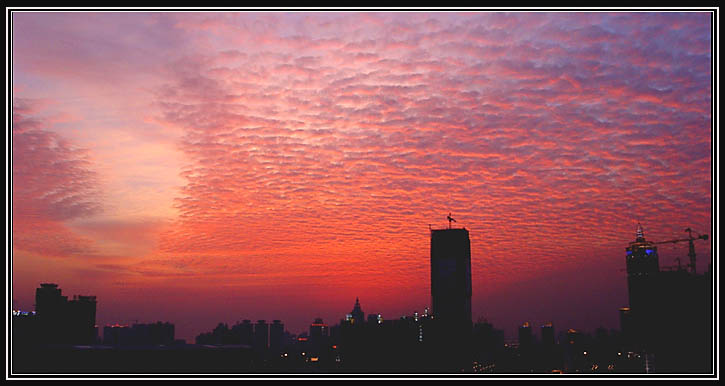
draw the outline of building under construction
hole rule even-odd
[[[644,353],[655,360],[648,370],[660,373],[711,373],[713,366],[712,360],[713,346],[712,333],[713,327],[712,276],[710,267],[704,274],[697,274],[695,262],[694,240],[707,240],[707,235],[692,236],[692,232],[688,227],[689,238],[656,242],[646,240],[641,225],[638,225],[636,239],[626,247],[626,255],[629,307],[620,310],[621,329],[631,351]],[[667,267],[660,267],[657,245],[667,243],[675,243],[689,241],[690,253],[690,262],[687,266]]]

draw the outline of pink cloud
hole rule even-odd
[[[30,115],[36,111],[31,100],[19,100],[14,104],[12,133],[13,191],[12,210],[14,248],[23,249],[53,256],[62,256],[73,254],[89,253],[90,241],[76,235],[63,225],[64,221],[98,212],[100,208],[96,187],[95,174],[90,168],[90,162],[86,151],[76,147],[58,135],[44,129],[45,122]]]
[[[707,14],[528,14],[524,13],[410,14],[186,14],[103,17],[69,28],[70,21],[51,17],[48,24],[65,33],[37,48],[27,46],[15,52],[18,67],[27,77],[77,79],[67,68],[79,68],[91,78],[117,72],[134,85],[136,73],[151,74],[145,120],[181,135],[173,140],[184,157],[183,184],[173,199],[179,215],[166,229],[125,222],[84,230],[126,244],[139,237],[158,247],[141,261],[121,265],[130,271],[160,281],[174,277],[218,279],[234,285],[270,283],[283,287],[316,283],[315,293],[334,290],[337,303],[363,289],[350,283],[359,281],[374,289],[374,302],[405,287],[408,292],[390,303],[427,305],[429,293],[423,284],[411,290],[407,283],[427,283],[427,224],[440,224],[450,210],[473,232],[474,287],[483,299],[541,275],[560,277],[579,269],[594,279],[591,290],[599,290],[606,278],[621,286],[616,271],[637,220],[649,223],[653,239],[672,237],[688,226],[706,231],[711,221],[710,192],[709,37],[700,26]],[[26,204],[56,219],[81,218],[98,204],[84,195],[93,178],[84,154],[50,132],[30,136],[18,131],[19,168],[57,159],[66,169],[42,189],[20,176],[17,191],[37,189]],[[42,124],[18,106],[18,125],[28,132],[43,131]],[[144,26],[114,45],[110,35],[132,21]],[[21,30],[36,29],[27,41],[50,35],[37,19]],[[601,299],[614,309],[626,301],[621,290],[616,299]],[[111,24],[96,40],[91,33],[103,21]],[[44,63],[43,49],[49,49],[58,58]],[[477,313],[486,313],[489,300],[480,301]]]

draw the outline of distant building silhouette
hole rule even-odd
[[[356,301],[352,311],[348,315],[347,320],[352,319],[354,324],[355,322],[361,324],[365,321],[364,316],[365,315],[361,308],[359,300],[359,298],[356,298]]]
[[[535,368],[534,360],[535,362],[534,353],[534,338],[531,326],[529,322],[524,322],[518,329],[518,362],[517,367],[519,371],[526,372],[530,372]]]
[[[131,345],[132,340],[133,341],[131,328],[128,325],[115,324],[104,326],[103,333],[103,344],[113,346],[118,346]]]
[[[67,296],[62,296],[62,291],[57,284],[51,283],[41,283],[39,288],[36,289],[35,305],[36,313],[43,315],[48,318],[57,318],[66,309],[64,309],[67,302]]]
[[[268,348],[269,338],[269,326],[265,320],[259,320],[254,326],[254,339],[253,346],[255,350],[259,351],[263,351]]]
[[[330,346],[331,345],[330,330],[329,326],[325,323],[322,318],[315,318],[315,319],[309,328],[308,347],[309,351],[316,355],[323,355]]]
[[[533,335],[531,327],[529,322],[526,322],[519,326],[518,332],[519,346],[521,348],[529,348],[533,346]]]
[[[38,319],[38,333],[41,343],[58,344],[95,344],[98,338],[98,332],[95,324],[97,303],[96,296],[88,296],[76,295],[69,301],[67,296],[63,296],[60,288],[55,283],[41,283],[40,288],[36,288],[36,312]]]
[[[195,339],[196,344],[222,346],[226,345],[239,346],[243,346],[247,348],[253,348],[257,354],[266,353],[268,349],[278,351],[284,348],[285,340],[284,324],[279,320],[274,320],[270,325],[264,320],[260,320],[256,323],[252,323],[251,320],[246,319],[241,322],[237,322],[230,329],[226,323],[219,323],[212,331],[199,334]]]
[[[74,295],[73,300],[68,302],[68,309],[70,321],[70,330],[75,342],[90,344],[96,343],[98,336],[98,332],[96,324],[96,317],[97,303],[96,296],[92,296]]]
[[[634,321],[632,315],[630,307],[623,307],[619,309],[620,324],[620,328],[622,336],[624,343],[632,343],[635,339],[636,329],[634,325]]]
[[[159,321],[155,323],[145,324],[133,324],[131,328],[135,342],[133,343],[140,345],[147,345],[151,346],[162,345],[169,345],[175,342],[175,328],[174,324],[167,322],[161,322]]]
[[[284,324],[282,324],[280,320],[273,320],[273,323],[269,327],[269,347],[273,352],[277,353],[283,348],[284,340]]]
[[[554,327],[552,322],[549,322],[541,326],[541,341],[542,345],[547,346],[552,346],[556,344]]]
[[[475,370],[478,372],[493,372],[497,364],[500,366],[502,365],[501,361],[504,351],[504,331],[499,329],[495,329],[492,324],[486,321],[480,321],[474,325],[472,337],[473,347],[473,356],[477,366],[481,368]]]
[[[586,348],[586,338],[582,332],[569,328],[565,335],[565,343],[563,343],[564,349],[564,366],[566,371],[571,373],[580,372],[587,367],[587,355],[589,354]]]
[[[250,320],[246,319],[242,321],[242,323],[237,325],[238,330],[240,336],[239,343],[245,345],[252,345],[253,341],[254,333],[253,325]]]
[[[309,336],[311,339],[325,337],[329,336],[329,329],[328,325],[324,323],[322,318],[316,318],[310,326]]]
[[[562,366],[562,354],[559,346],[556,341],[556,334],[554,326],[552,322],[548,322],[541,326],[541,343],[538,354],[537,363],[533,366],[541,372],[550,372],[555,369],[560,370]]]

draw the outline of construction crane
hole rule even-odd
[[[691,273],[696,274],[696,257],[694,245],[694,240],[702,239],[703,240],[707,240],[708,236],[707,234],[700,235],[699,233],[695,232],[698,235],[694,238],[692,234],[693,232],[689,227],[684,231],[689,233],[689,238],[670,240],[657,242],[653,243],[655,244],[676,243],[686,241],[689,243],[689,251],[688,255],[690,260],[689,266]],[[679,259],[678,261],[678,267],[679,265]]]

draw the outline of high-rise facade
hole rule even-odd
[[[433,315],[440,323],[469,331],[472,325],[471,302],[472,291],[471,280],[471,258],[469,232],[464,228],[459,229],[453,229],[431,230],[431,291]]]
[[[633,350],[645,352],[649,355],[657,358],[657,369],[664,371],[679,371],[688,372],[708,370],[711,366],[711,335],[713,323],[712,318],[712,277],[708,271],[705,275],[689,272],[681,267],[660,267],[659,258],[656,243],[645,239],[642,227],[638,224],[635,242],[630,242],[626,250],[629,307],[620,309],[620,320],[623,337]]]
[[[626,247],[626,261],[629,307],[626,317],[630,318],[629,331],[624,332],[634,339],[631,343],[639,350],[651,345],[656,338],[655,328],[658,324],[657,318],[661,307],[657,306],[662,297],[658,294],[659,280],[659,259],[656,245],[652,242],[645,239],[642,225],[638,224],[636,232],[636,239]]]
[[[433,323],[430,338],[426,337],[426,342],[433,345],[434,349],[435,365],[446,371],[457,369],[470,364],[472,328],[471,297],[472,293],[471,280],[471,258],[469,232],[465,228],[457,229],[431,230],[431,288]]]
[[[659,260],[656,245],[652,242],[645,240],[644,233],[641,225],[638,224],[635,242],[630,242],[626,250],[626,264],[628,283],[629,306],[635,313],[646,310],[654,302],[657,297],[655,282],[659,269]]]

